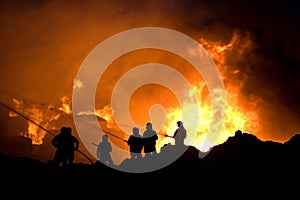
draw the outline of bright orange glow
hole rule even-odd
[[[193,86],[192,91],[187,91],[187,98],[182,108],[176,106],[170,107],[166,107],[162,101],[162,105],[165,106],[167,112],[166,117],[166,121],[160,133],[172,136],[177,127],[176,122],[183,119],[181,115],[183,109],[187,110],[191,113],[195,112],[194,106],[188,98],[189,94],[193,94],[196,96],[198,109],[197,119],[192,118],[184,120],[185,127],[188,133],[195,128],[195,124],[198,124],[196,128],[197,134],[193,141],[190,140],[192,136],[188,134],[186,141],[197,148],[202,151],[207,151],[215,145],[222,143],[227,140],[228,137],[234,135],[235,131],[239,129],[246,132],[249,132],[255,135],[261,131],[259,114],[254,99],[250,102],[246,104],[243,95],[241,95],[241,91],[243,84],[243,80],[235,78],[240,72],[240,70],[234,69],[230,66],[227,65],[226,59],[227,53],[232,53],[233,49],[235,50],[236,56],[241,56],[247,49],[251,48],[252,43],[248,37],[241,39],[237,32],[235,33],[232,38],[229,44],[222,45],[220,42],[210,42],[200,38],[200,42],[211,56],[215,62],[224,80],[226,92],[226,105],[226,115],[222,130],[212,130],[219,136],[216,141],[210,141],[208,134],[212,120],[211,96],[208,92],[205,83],[201,80],[195,80],[192,84]],[[173,139],[159,135],[159,140],[157,144],[158,151],[160,151],[161,147],[168,143],[174,143]],[[139,107],[137,109],[149,108],[149,104],[151,100],[143,99],[138,100]],[[111,119],[112,115],[111,111],[104,107],[101,111],[101,117]],[[135,116],[131,117],[146,120],[137,112],[132,112]],[[164,92],[165,97],[171,95],[165,92]],[[141,113],[146,113],[145,111]],[[137,123],[142,125],[142,123]]]
[[[210,103],[210,97],[208,94],[204,99],[202,95],[205,84],[202,82],[194,85],[193,89],[198,98],[198,106],[199,110],[198,115],[199,119],[187,119],[188,121],[183,123],[187,124],[185,126],[188,132],[194,128],[193,125],[198,123],[197,132],[198,133],[195,139],[191,144],[197,148],[202,151],[208,151],[210,147],[224,142],[229,137],[233,135],[236,130],[246,130],[255,133],[259,131],[259,118],[258,114],[254,111],[250,111],[245,108],[238,107],[239,101],[237,93],[236,88],[228,88],[226,94],[227,99],[226,110],[226,115],[223,130],[220,130],[219,137],[216,144],[210,142],[205,140],[211,123],[212,117],[212,109]],[[176,129],[176,121],[182,120],[181,115],[182,109],[177,107],[169,110],[167,116],[167,120],[163,132],[167,133],[170,135],[172,135]],[[167,139],[162,138],[159,143],[159,148],[166,143],[171,142]],[[194,106],[187,102],[184,106],[188,108],[184,109],[194,108],[192,107]],[[190,109],[190,112],[195,112],[194,110]],[[199,120],[196,123],[195,120]],[[193,123],[187,123],[187,122],[191,122]]]
[[[259,113],[255,99],[251,99],[251,103],[247,102],[241,92],[243,85],[243,77],[240,70],[228,65],[226,59],[228,54],[236,56],[242,56],[245,51],[250,48],[252,44],[249,37],[241,39],[238,33],[235,33],[228,45],[220,42],[210,42],[203,39],[199,39],[200,42],[215,62],[223,78],[226,91],[226,100],[221,100],[226,106],[226,115],[222,130],[212,130],[219,136],[216,141],[210,141],[208,134],[212,120],[211,93],[210,95],[203,80],[199,79],[199,75],[195,74],[193,70],[189,71],[185,68],[175,67],[191,81],[192,87],[191,91],[186,91],[187,96],[181,109],[179,106],[177,100],[174,100],[174,95],[162,88],[156,90],[154,86],[149,86],[141,87],[137,92],[133,94],[133,103],[129,105],[131,111],[132,117],[139,126],[144,126],[149,119],[148,112],[144,109],[148,109],[155,103],[160,104],[166,109],[166,120],[160,133],[157,148],[159,152],[161,147],[168,143],[173,143],[173,140],[160,134],[167,134],[172,136],[177,127],[176,122],[182,119],[181,113],[183,109],[191,113],[195,112],[193,103],[189,98],[193,93],[197,100],[198,113],[196,118],[185,119],[184,124],[188,134],[186,143],[190,144],[202,151],[206,151],[217,144],[223,143],[229,137],[233,135],[235,131],[239,129],[245,132],[249,132],[255,135],[261,131]],[[72,114],[69,97],[63,96],[59,108],[55,110],[53,106],[48,106],[46,110],[39,105],[29,104],[20,100],[13,99],[17,109],[36,122],[46,128],[52,128],[50,122],[58,119],[63,112],[68,115]],[[127,137],[116,125],[113,118],[113,111],[110,104],[108,104],[99,109],[95,109],[93,113],[107,121],[107,127],[116,135],[122,138]],[[23,135],[32,139],[32,144],[42,144],[42,140],[46,133],[33,124],[28,121],[28,130]],[[118,66],[123,63],[128,64],[122,70],[126,72],[131,64],[135,65],[142,63],[142,52],[136,60],[132,59],[128,63],[122,58]],[[145,98],[142,90],[155,91],[156,101]],[[118,74],[113,72],[108,80],[114,80],[123,74],[121,70]],[[85,86],[79,80],[74,80],[74,87],[80,88]],[[195,139],[189,134],[190,130],[194,130],[196,125],[196,134]],[[106,88],[107,94],[113,87],[103,88],[101,95],[103,95]],[[182,61],[175,60],[179,65],[183,65]],[[11,118],[17,115],[10,113]],[[111,82],[106,82],[106,85],[111,85]],[[117,143],[124,144],[116,139]],[[169,56],[165,61],[170,61]],[[145,53],[145,59],[149,57]],[[240,76],[240,78],[235,77]]]

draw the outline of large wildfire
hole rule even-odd
[[[250,35],[246,34],[235,33],[228,44],[224,44],[220,42],[213,42],[201,39],[199,41],[210,55],[216,64],[223,78],[226,91],[226,115],[222,130],[218,130],[218,141],[214,144],[204,144],[212,119],[211,97],[208,92],[204,81],[200,80],[194,80],[192,84],[192,91],[186,91],[187,94],[193,93],[196,96],[199,110],[197,114],[198,119],[189,119],[191,122],[197,120],[197,137],[193,140],[192,145],[202,151],[207,151],[213,146],[224,142],[229,137],[233,135],[238,128],[244,132],[248,132],[257,135],[261,130],[261,125],[259,111],[255,102],[260,99],[256,97],[245,97],[241,91],[245,77],[243,73],[234,66],[230,65],[230,58],[235,57],[241,58],[250,51],[252,50],[253,46]],[[12,99],[15,105],[15,109],[22,113],[32,120],[49,130],[58,130],[63,123],[59,122],[62,115],[68,116],[72,119],[71,114],[72,114],[70,97],[65,96],[60,99],[61,105],[40,105],[27,103],[19,99]],[[169,138],[162,135],[165,134],[172,136],[176,128],[176,121],[182,120],[181,112],[182,108],[178,107],[168,107],[166,110],[166,120],[159,136],[159,140],[157,146],[158,150],[167,143],[174,142]],[[39,145],[43,143],[43,139],[47,133],[36,125],[28,121],[28,129],[22,135],[31,139],[33,144]],[[99,109],[95,109],[95,114],[107,121],[107,127],[112,128],[117,127],[113,118],[113,111],[110,104]],[[188,110],[194,106],[187,98],[183,106]],[[192,128],[193,124],[184,122],[188,133]],[[9,117],[15,117],[16,113],[11,112]],[[74,86],[79,87],[78,82],[74,81]],[[125,137],[121,133],[120,136]],[[191,109],[190,112],[195,112]]]
[[[241,130],[252,134],[257,135],[261,132],[260,112],[257,103],[261,101],[260,98],[253,96],[246,96],[242,94],[242,88],[246,75],[235,67],[228,64],[234,56],[235,59],[241,59],[249,53],[254,48],[251,39],[251,35],[247,33],[243,34],[236,32],[232,37],[228,44],[223,44],[220,42],[210,42],[200,38],[200,42],[215,62],[222,76],[225,85],[226,93],[226,102],[221,102],[226,104],[226,114],[223,129],[215,134],[219,136],[217,141],[211,143],[205,139],[207,139],[207,134],[212,121],[211,94],[208,93],[205,82],[201,80],[196,80],[192,81],[192,87],[191,91],[186,91],[187,97],[183,106],[185,110],[191,113],[191,116],[195,116],[195,111],[198,117],[197,119],[187,119],[184,123],[188,132],[194,129],[195,124],[197,124],[197,135],[191,144],[202,151],[207,151],[215,145],[222,143],[227,140],[227,138],[234,135],[236,130]],[[158,150],[167,143],[174,143],[173,139],[165,136],[165,134],[172,136],[177,127],[176,122],[182,119],[182,107],[166,107],[166,120],[162,129],[159,133],[160,138],[157,145]],[[116,124],[114,124],[112,109],[110,105],[107,105],[103,108],[96,111],[102,117],[108,120],[111,127],[117,128]],[[189,98],[190,94],[194,94],[196,96],[198,105],[198,111],[194,110],[194,104]],[[147,103],[147,99],[142,104]]]

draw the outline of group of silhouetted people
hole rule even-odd
[[[130,136],[127,141],[125,140],[129,146],[130,154],[131,158],[136,159],[142,158],[142,154],[141,154],[143,147],[147,157],[148,156],[157,154],[156,153],[156,141],[158,140],[158,136],[156,132],[157,131],[154,131],[152,127],[152,123],[148,122],[146,125],[146,129],[142,137],[141,134],[140,136],[139,130],[136,126],[132,129],[133,133]],[[112,150],[112,148],[107,135],[103,135],[102,137],[102,141],[98,144],[97,149],[97,158],[105,164],[110,166],[114,164],[111,158],[110,154]]]
[[[141,152],[142,154],[142,149],[144,148],[145,157],[151,156],[153,155],[157,155],[156,144],[157,139],[158,141],[158,136],[155,130],[153,130],[152,123],[148,122],[146,125],[146,129],[142,137],[139,133],[139,129],[136,127],[133,128],[133,132],[130,136],[127,141],[127,143],[129,146],[130,154],[132,159],[137,159],[142,157]],[[175,146],[179,147],[183,147],[185,145],[184,141],[187,135],[186,130],[183,125],[183,121],[177,121],[177,125],[178,127],[172,136],[165,135],[166,137],[170,137],[175,139]]]
[[[59,166],[69,166],[73,164],[74,158],[74,151],[78,149],[79,147],[79,141],[76,137],[72,135],[72,128],[70,127],[64,127],[66,126],[62,127],[59,134],[55,136],[54,137],[51,141],[52,145],[57,148],[53,159],[53,164]]]
[[[133,128],[133,132],[130,136],[127,141],[127,143],[129,146],[130,153],[131,157],[132,158],[136,159],[137,158],[141,158],[142,149],[144,148],[145,157],[146,156],[155,155],[157,154],[156,147],[156,141],[158,140],[158,136],[155,130],[153,130],[152,123],[150,122],[149,121],[146,125],[146,129],[142,137],[139,133],[139,129],[136,127]]]
[[[125,140],[129,146],[130,154],[131,159],[137,159],[142,158],[142,149],[144,152],[146,157],[154,156],[157,155],[156,144],[158,137],[157,131],[153,130],[152,123],[148,122],[146,125],[146,129],[141,136],[137,127],[133,127],[132,132],[127,141]],[[64,125],[61,129],[59,134],[54,137],[51,141],[52,145],[57,148],[53,159],[53,163],[58,166],[68,166],[73,164],[74,158],[74,151],[78,149],[79,145],[79,141],[76,137],[72,135],[72,131],[71,127],[65,127]],[[103,135],[102,140],[98,145],[96,154],[98,159],[102,161],[105,165],[112,165],[114,164],[110,154],[112,151],[112,147],[107,135]],[[165,137],[170,137],[175,139],[175,146],[181,147],[185,145],[184,141],[187,135],[186,130],[183,125],[183,121],[177,121],[177,125],[178,127],[174,133],[173,136],[165,135]]]

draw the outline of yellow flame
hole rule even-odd
[[[62,103],[62,106],[58,109],[66,113],[67,114],[71,114],[72,112],[71,108],[70,104],[71,106],[71,102],[70,99],[66,96],[61,97],[60,99]]]
[[[43,139],[47,132],[35,124],[37,124],[48,130],[53,129],[57,129],[61,128],[57,126],[56,123],[51,123],[58,121],[62,113],[64,113],[68,115],[72,113],[70,106],[70,100],[66,95],[59,99],[61,100],[61,104],[58,109],[53,105],[36,104],[22,100],[14,99],[11,100],[15,103],[15,109],[22,114],[28,118],[29,118],[28,123],[28,129],[24,132],[20,134],[26,137],[30,138],[33,144],[39,145],[43,143]],[[9,117],[16,117],[17,113],[9,112]],[[31,119],[34,123],[30,122]]]
[[[194,125],[198,124],[196,128],[197,132],[196,138],[192,141],[191,145],[197,148],[202,151],[208,151],[212,147],[217,144],[223,143],[229,137],[233,135],[236,130],[247,130],[251,132],[257,132],[259,119],[258,115],[254,110],[250,111],[241,107],[237,106],[239,101],[238,96],[234,94],[236,93],[230,89],[226,90],[227,101],[225,114],[226,114],[224,121],[222,130],[213,130],[212,134],[216,134],[219,136],[216,141],[210,141],[208,134],[212,120],[212,108],[209,102],[211,96],[206,96],[204,100],[202,93],[204,88],[204,84],[202,82],[198,84],[194,84],[193,90],[197,96],[198,111],[194,110],[194,104],[187,102],[183,105],[183,108],[176,107],[168,110],[167,114],[166,121],[163,131],[169,135],[172,136],[175,131],[177,127],[176,122],[180,120],[184,122],[187,133],[190,133],[195,129]],[[185,121],[182,120],[182,109],[187,109],[190,113],[197,112],[198,118],[196,119],[192,118]],[[158,144],[158,148],[161,148],[165,143],[170,143],[170,139],[166,138],[161,138]],[[184,143],[188,144],[191,136],[193,135],[189,134],[188,135]]]
[[[114,122],[113,117],[113,113],[111,105],[107,105],[105,106],[101,109],[96,109],[95,114],[96,112],[96,115],[106,120],[107,122],[107,127],[110,128],[113,126]]]
[[[211,96],[204,93],[205,86],[205,82],[195,82],[191,92],[195,94],[198,104],[198,123],[193,123],[198,124],[197,129],[197,135],[195,139],[191,144],[202,151],[207,151],[216,144],[222,143],[235,133],[236,129],[245,130],[254,134],[260,131],[260,119],[255,105],[249,103],[249,107],[245,108],[239,105],[243,100],[239,96],[241,88],[243,84],[243,80],[238,81],[234,80],[235,81],[228,80],[229,66],[227,66],[226,59],[227,52],[231,51],[234,48],[238,48],[238,55],[241,56],[252,44],[248,34],[243,41],[238,33],[235,32],[229,44],[222,44],[219,42],[209,42],[203,39],[199,39],[201,43],[215,62],[223,77],[223,78],[227,80],[226,85],[226,115],[222,130],[214,130],[209,134],[216,134],[219,136],[216,141],[209,140],[210,136],[208,134],[212,120],[213,113],[210,103]],[[181,115],[182,109],[188,109],[194,107],[191,102],[187,101],[181,109],[179,107],[168,110],[167,115],[167,120],[163,131],[172,135],[177,127],[176,126],[176,121],[181,120]],[[187,131],[188,132],[194,128],[192,123],[185,122]],[[170,141],[162,138],[159,143],[159,148]],[[237,74],[241,71],[236,69],[231,72],[233,74]],[[190,110],[191,114],[194,110]],[[194,119],[186,119],[194,121]],[[224,101],[219,103],[225,103]]]
[[[196,95],[198,112],[194,110],[196,104],[187,97],[182,107],[168,108],[165,123],[162,132],[172,136],[177,127],[176,122],[182,119],[182,109],[190,112],[193,117],[185,119],[184,124],[187,130],[188,136],[186,143],[193,145],[202,151],[206,151],[214,145],[224,142],[229,137],[233,135],[236,130],[244,130],[255,134],[260,131],[260,124],[258,112],[253,106],[245,107],[239,106],[242,100],[241,95],[241,88],[243,84],[243,80],[231,82],[228,77],[229,74],[241,74],[240,70],[234,69],[227,65],[226,54],[234,49],[238,49],[237,56],[242,56],[244,51],[252,45],[250,38],[242,40],[239,34],[235,33],[228,45],[220,42],[210,42],[200,38],[201,43],[215,62],[221,73],[223,79],[226,80],[226,102],[221,100],[219,103],[226,103],[226,112],[222,130],[212,130],[219,135],[217,141],[209,140],[209,132],[211,123],[214,122],[211,104],[211,95],[218,95],[216,94],[208,94],[203,81],[195,81],[191,90],[186,93]],[[47,128],[51,120],[57,120],[60,115],[46,112],[37,106],[33,105],[29,106],[24,104],[22,100],[12,99],[18,109],[37,123]],[[42,140],[46,133],[30,122],[28,122],[28,131],[23,135],[32,139],[33,144],[41,144]],[[113,113],[111,105],[107,105],[100,109],[95,110],[94,113],[107,121],[107,127],[114,125]],[[58,109],[67,114],[72,114],[70,99],[66,96],[61,97],[62,106]],[[157,147],[159,151],[164,144],[174,142],[172,139],[160,136]],[[73,89],[78,89],[83,87],[83,83],[79,80],[74,80],[74,84]],[[196,129],[196,137],[190,134],[188,134]],[[47,110],[54,109],[50,105]],[[10,117],[15,115],[10,113]]]
[[[233,136],[236,130],[241,129],[239,130],[250,132],[254,134],[260,132],[260,120],[258,110],[256,107],[255,103],[248,103],[248,105],[243,107],[240,103],[244,101],[242,95],[240,95],[244,80],[232,79],[228,76],[242,73],[239,69],[234,69],[227,64],[227,53],[228,53],[234,50],[237,56],[243,56],[244,52],[252,48],[251,45],[250,35],[247,34],[242,36],[236,31],[228,44],[223,44],[220,42],[210,42],[200,38],[200,42],[204,47],[215,62],[220,72],[225,83],[226,92],[225,93],[226,99],[220,99],[218,96],[220,91],[213,91],[212,94],[208,94],[204,81],[194,81],[191,91],[187,91],[187,94],[192,94],[196,96],[197,102],[196,104],[187,97],[182,107],[168,108],[167,110],[166,121],[161,132],[172,136],[177,128],[176,121],[183,121],[188,134],[185,143],[194,146],[202,151],[207,151],[215,145],[222,143],[228,139],[228,137]],[[214,113],[219,111],[212,111],[211,101],[212,99],[225,106],[225,116],[216,115],[217,119],[213,119]],[[104,109],[98,110],[98,115],[113,123],[113,117],[110,105],[107,105]],[[161,148],[161,147],[168,143],[174,144],[174,140],[160,135],[157,145],[158,152]],[[222,123],[221,129],[210,130],[212,122]],[[190,118],[182,119],[182,113],[183,109],[192,114]],[[195,55],[197,54],[196,49],[190,49],[190,54]],[[196,136],[190,133],[196,130]],[[213,134],[219,136],[216,138],[212,137]],[[224,121],[218,119],[224,116]],[[196,105],[199,111],[194,109]]]
[[[41,129],[37,126],[29,121],[28,122],[28,128],[27,133],[24,133],[24,135],[32,140],[32,144],[36,144],[38,145],[42,144],[43,141],[42,140],[46,134],[46,132],[45,131]],[[43,120],[43,114],[42,110],[41,110],[36,107],[34,107],[30,109],[30,112],[34,114],[34,115],[31,116],[33,121],[38,124],[42,124]]]

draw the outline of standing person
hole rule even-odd
[[[53,164],[57,166],[62,166],[60,165],[66,166],[67,164],[66,153],[65,155],[64,146],[65,136],[67,131],[67,127],[61,127],[59,134],[55,136],[54,137],[51,141],[51,144],[56,148],[56,152],[55,152],[53,160]]]
[[[156,131],[153,130],[152,123],[150,122],[149,121],[146,125],[146,129],[144,133],[143,132],[144,148],[145,156],[153,155],[157,155],[156,146],[156,141],[158,140],[158,136],[156,132]]]
[[[74,156],[75,150],[78,150],[79,146],[79,141],[72,133],[72,129],[71,127],[67,127],[67,131],[66,135],[67,133],[66,149],[67,159],[67,163],[68,165],[72,165],[74,161]]]
[[[69,127],[64,127],[66,126],[62,127],[61,128],[60,133],[54,137],[51,141],[52,145],[57,148],[54,156],[53,163],[58,166],[63,166],[72,165],[74,160],[74,150],[79,148],[79,142],[76,137],[72,135],[72,129]]]
[[[141,154],[143,146],[142,137],[139,133],[139,129],[136,127],[135,127],[131,130],[133,131],[132,135],[128,138],[127,143],[129,146],[130,151],[130,155],[132,159],[137,159],[142,158],[142,154]]]
[[[174,133],[172,137],[173,138],[175,139],[175,146],[178,147],[184,147],[185,145],[184,141],[187,136],[187,133],[182,121],[178,121],[176,122],[178,127]]]
[[[103,135],[102,137],[102,141],[99,144],[97,148],[97,156],[99,160],[103,163],[107,165],[112,165],[114,164],[110,154],[111,150],[112,152],[112,147],[110,142],[108,141],[108,137],[107,135]]]

